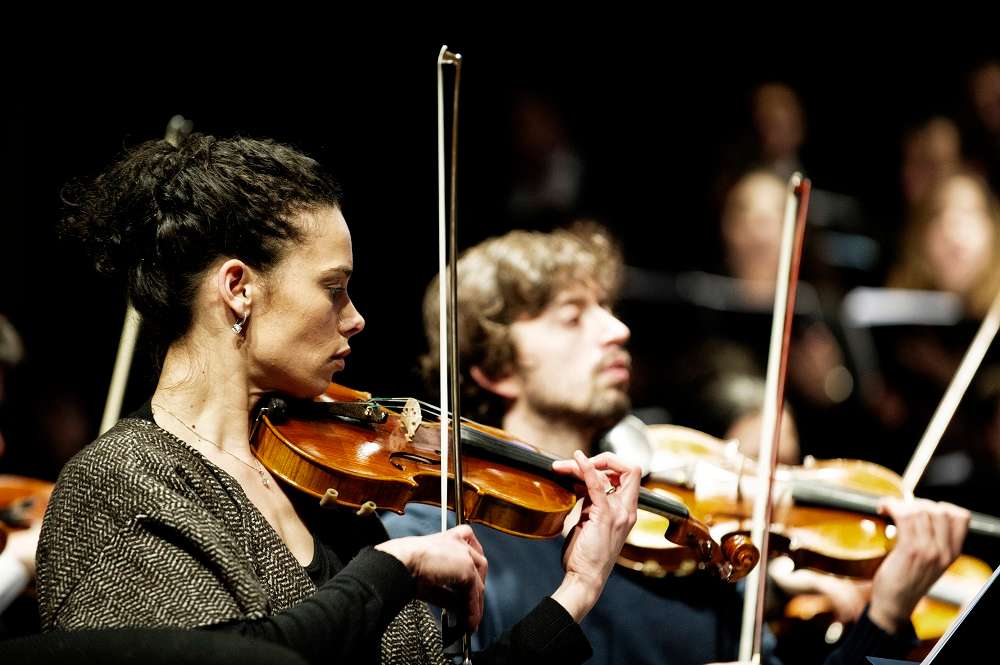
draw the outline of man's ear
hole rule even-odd
[[[490,377],[478,366],[472,366],[470,369],[470,374],[472,378],[481,388],[511,401],[515,400],[521,395],[521,383],[515,372],[507,371],[504,376],[496,378]]]

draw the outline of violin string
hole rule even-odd
[[[440,421],[440,407],[417,400],[418,404],[422,407],[422,415],[429,415],[435,420]],[[401,406],[405,404],[406,398],[373,398],[373,401],[381,405],[388,405]],[[476,422],[462,415],[461,420],[462,424],[474,424]]]
[[[369,400],[379,405],[403,406],[409,398],[379,397],[374,397]],[[421,400],[415,400],[421,407],[422,413],[427,413],[435,418],[440,419],[440,407],[436,405],[430,404]],[[465,417],[461,417],[462,423],[471,423],[472,421]]]
[[[400,407],[404,406],[407,402],[407,398],[372,398],[371,401],[381,406]],[[430,415],[435,418],[439,419],[440,412],[440,408],[425,402],[417,400],[417,404],[420,406],[422,415]]]

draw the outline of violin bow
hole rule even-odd
[[[99,433],[102,434],[110,429],[119,418],[141,323],[141,317],[129,301],[118,348],[110,384],[100,425]],[[165,133],[164,140],[175,147],[193,130],[193,123],[180,115],[175,115],[168,122]]]
[[[454,509],[456,526],[464,523],[460,445],[461,429],[458,338],[457,251],[456,197],[458,118],[462,55],[448,50],[447,45],[442,45],[437,60],[437,156],[438,172],[439,336],[439,382],[441,425],[440,429],[441,469],[441,531],[447,531],[449,457],[454,457]],[[453,86],[449,181],[445,181],[445,133],[444,68],[447,64],[453,66],[455,74]],[[452,662],[461,657],[460,663],[471,665],[469,635],[465,634],[453,643],[445,645],[445,655]],[[454,618],[442,609],[442,628],[445,640],[449,639],[447,629],[453,628]],[[449,411],[449,401],[452,426],[446,427]]]
[[[911,497],[968,387],[981,364],[1000,327],[1000,290],[993,299],[990,307],[932,417],[902,477],[902,485],[905,497]]]
[[[738,658],[741,663],[760,663],[760,658],[768,553],[768,537],[772,513],[773,474],[776,466],[787,369],[789,345],[811,184],[801,173],[795,172],[788,182],[777,277],[767,369],[765,396],[762,418],[757,477],[765,484],[756,491],[751,532],[751,540],[760,552],[760,566],[748,576],[745,591]]]

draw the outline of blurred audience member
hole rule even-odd
[[[971,123],[966,150],[968,158],[983,170],[994,189],[1000,188],[1000,60],[992,59],[983,63],[972,71],[968,79],[968,100],[971,107]]]
[[[514,216],[519,219],[548,215],[567,215],[574,211],[579,201],[583,176],[583,162],[571,140],[562,116],[554,104],[538,95],[524,95],[516,101],[513,113],[513,145],[516,159],[513,185],[509,200],[509,206]]]
[[[929,119],[913,128],[904,136],[902,150],[901,185],[906,206],[918,205],[937,181],[957,171],[962,163],[961,140],[958,128],[953,121],[944,117],[937,116]]]
[[[914,209],[903,234],[900,257],[889,278],[889,287],[946,291],[961,296],[971,316],[979,318],[984,315],[1000,284],[1000,262],[997,257],[1000,243],[1000,209],[997,199],[983,178],[972,171],[962,171],[943,178],[928,191],[926,197]]]

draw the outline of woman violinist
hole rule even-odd
[[[344,364],[351,339],[365,324],[346,291],[354,264],[351,237],[339,208],[340,190],[312,159],[275,142],[193,135],[176,148],[161,140],[140,145],[76,195],[76,209],[66,225],[93,248],[99,268],[127,274],[129,295],[162,353],[162,370],[150,403],[99,438],[64,467],[44,521],[38,555],[40,608],[45,629],[181,626],[234,633],[287,646],[311,662],[442,662],[440,635],[422,599],[457,610],[474,630],[481,615],[486,561],[471,529],[462,526],[441,534],[388,540],[376,518],[326,510],[318,521],[313,506],[298,504],[253,456],[248,440],[252,409],[260,396],[275,392],[306,399],[320,394]],[[478,662],[581,662],[590,648],[577,623],[596,601],[634,519],[640,471],[610,455],[577,456],[555,466],[586,485],[588,510],[565,554],[565,580],[520,623],[474,659]]]

